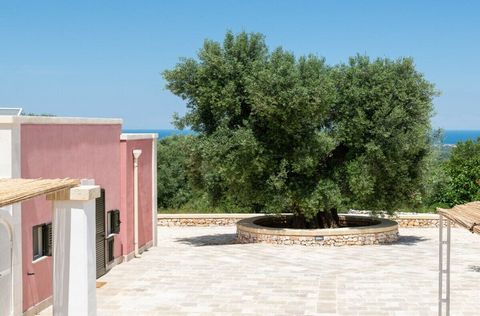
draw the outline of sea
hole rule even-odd
[[[178,135],[190,135],[195,134],[195,132],[190,130],[163,129],[125,129],[121,132],[126,133],[155,133],[157,134],[159,139],[161,139],[169,136]]]
[[[480,130],[444,130],[443,145],[453,145],[460,141],[473,140],[477,140],[477,138],[480,138]],[[126,129],[122,132],[129,133],[155,133],[159,135],[159,139],[174,135],[188,135],[195,134],[195,132],[188,130],[162,129]]]

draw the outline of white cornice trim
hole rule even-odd
[[[156,139],[158,138],[158,134],[154,133],[123,133],[120,135],[120,139],[123,140],[137,140],[152,139]]]
[[[69,124],[76,125],[74,124],[106,125],[119,125],[123,124],[123,120],[115,118],[93,118],[71,117],[57,117],[35,116],[0,116],[0,123],[13,124],[11,123],[28,124]]]

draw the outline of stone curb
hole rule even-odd
[[[265,217],[263,216],[255,216],[257,217],[248,218],[237,222],[237,230],[240,229],[243,231],[253,233],[269,235],[296,236],[321,236],[348,235],[352,235],[374,233],[380,233],[398,229],[397,223],[388,219],[378,219],[380,223],[368,226],[352,227],[347,227],[331,229],[302,229],[280,228],[275,228],[258,225],[255,222]],[[363,219],[363,221],[370,217],[357,215],[340,215],[340,219],[348,217],[355,219]],[[368,220],[369,225],[372,220]]]
[[[396,222],[385,218],[377,219],[378,224],[368,225],[372,223],[371,217],[366,216],[345,214],[347,215],[340,215],[340,221],[362,223],[369,226],[336,228],[334,229],[299,229],[279,228],[267,227],[256,224],[268,217],[260,216],[243,219],[237,223],[237,242],[242,243],[265,243],[287,245],[326,246],[336,246],[386,244],[391,243],[398,240],[398,226]]]

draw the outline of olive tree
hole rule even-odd
[[[281,48],[269,50],[262,35],[242,33],[235,35],[229,32],[222,43],[206,40],[196,59],[184,59],[172,69],[164,72],[168,90],[186,100],[188,109],[186,116],[176,118],[177,127],[189,126],[199,134],[192,153],[189,171],[195,185],[208,191],[213,203],[225,198],[251,210],[271,213],[290,212],[294,214],[292,226],[306,228],[339,226],[337,212],[351,207],[388,210],[408,202],[421,193],[422,167],[429,152],[430,117],[432,113],[432,98],[435,93],[434,87],[416,70],[411,59],[388,60],[384,59],[371,60],[363,56],[352,57],[347,64],[328,66],[324,59],[313,55],[299,57]]]

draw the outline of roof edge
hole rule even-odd
[[[158,138],[158,134],[154,133],[122,133],[120,136],[120,140],[139,140],[152,139],[156,139]]]
[[[58,117],[36,116],[0,116],[0,123],[9,124],[17,123],[20,124],[73,124],[88,124],[92,125],[97,124],[101,124],[122,125],[124,120],[117,118],[98,118],[76,117]]]

